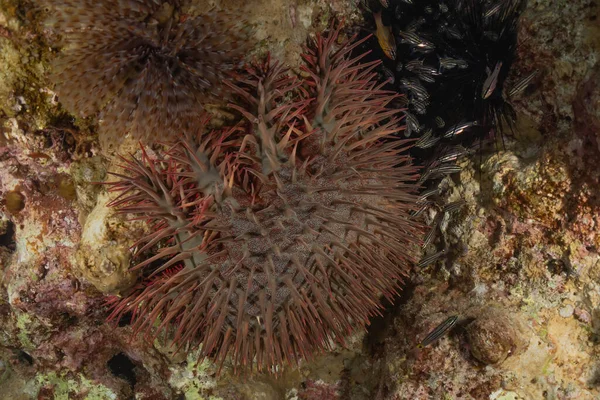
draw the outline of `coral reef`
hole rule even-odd
[[[56,87],[60,102],[75,115],[83,117],[92,116],[101,111],[101,133],[105,144],[111,144],[126,133],[137,139],[163,139],[167,136],[190,131],[205,101],[225,93],[218,88],[226,76],[226,72],[234,67],[248,49],[239,16],[226,12],[215,11],[199,15],[188,15],[179,0],[158,1],[146,0],[113,0],[91,1],[64,0],[47,2],[50,10],[49,24],[62,34],[62,51],[53,64]]]
[[[518,115],[514,138],[497,152],[459,161],[460,172],[441,179],[438,197],[451,203],[463,198],[464,206],[449,218],[436,207],[422,213],[430,221],[440,218],[438,233],[424,251],[430,256],[446,244],[448,250],[428,265],[417,267],[407,279],[394,306],[384,303],[383,316],[370,318],[366,332],[359,330],[341,345],[284,370],[278,377],[255,373],[236,375],[227,361],[218,377],[218,365],[200,358],[200,350],[176,349],[159,337],[150,343],[134,335],[127,316],[116,327],[105,323],[104,293],[122,288],[114,282],[129,282],[124,262],[128,249],[145,230],[141,221],[126,221],[106,207],[110,199],[96,183],[105,179],[105,168],[121,173],[94,142],[93,119],[74,118],[63,111],[45,79],[51,48],[46,40],[57,32],[42,25],[37,2],[29,0],[0,0],[0,229],[0,385],[3,398],[186,399],[236,400],[395,399],[531,399],[592,400],[600,397],[600,317],[600,245],[596,124],[600,117],[594,85],[600,48],[597,0],[552,1],[530,0],[520,20],[518,53],[504,86],[510,87],[536,69],[540,77],[510,100]],[[350,32],[361,14],[355,1],[321,0],[192,1],[190,15],[206,14],[213,5],[236,9],[256,27],[248,41],[258,43],[254,56],[269,53],[297,73],[305,37],[325,28],[332,14],[345,16]],[[458,315],[457,324],[440,339],[420,350],[415,347],[431,330],[452,315]],[[498,346],[480,347],[476,334],[488,332],[478,326],[508,327],[509,336],[489,335]],[[473,355],[492,349],[483,361],[498,361],[487,365]],[[159,147],[146,151],[153,160],[163,153]],[[126,154],[135,144],[126,143],[119,152]]]
[[[330,339],[344,344],[344,337],[364,325],[377,312],[379,294],[391,299],[409,269],[419,235],[419,226],[409,215],[416,207],[416,173],[406,152],[407,142],[391,139],[398,129],[397,111],[385,108],[396,96],[380,90],[372,70],[378,63],[360,64],[361,56],[350,58],[350,52],[361,42],[336,44],[340,27],[326,36],[318,35],[305,54],[307,79],[297,81],[280,64],[268,62],[248,68],[249,77],[229,86],[243,101],[242,105],[230,105],[249,121],[245,126],[210,132],[201,124],[197,135],[184,137],[163,156],[152,159],[142,148],[142,157],[123,160],[125,172],[108,185],[120,195],[110,204],[122,213],[135,215],[149,222],[151,232],[134,244],[138,263],[133,269],[143,271],[144,281],[114,306],[113,319],[132,312],[135,331],[151,331],[156,325],[174,332],[174,341],[181,347],[201,342],[202,354],[222,363],[230,352],[235,367],[256,363],[260,371],[299,361],[329,347]],[[146,252],[160,244],[164,246],[146,256]]]

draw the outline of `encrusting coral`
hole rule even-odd
[[[278,366],[295,363],[337,343],[343,344],[346,336],[365,326],[381,307],[379,296],[392,298],[412,264],[421,229],[409,214],[416,209],[417,169],[406,152],[410,144],[393,136],[400,128],[398,111],[385,108],[398,95],[381,90],[373,70],[379,62],[361,63],[363,55],[352,58],[351,53],[361,42],[336,44],[341,28],[319,37],[306,50],[302,81],[295,78],[280,64],[270,61],[248,68],[248,77],[229,85],[241,101],[232,107],[244,116],[246,123],[219,131],[208,131],[203,120],[196,135],[185,135],[162,156],[155,156],[142,149],[140,157],[123,158],[124,173],[108,186],[120,195],[111,203],[120,213],[135,215],[149,223],[152,231],[134,246],[142,281],[122,298],[111,298],[113,321],[131,313],[135,332],[153,336],[165,332],[179,347],[201,343],[201,355],[222,363],[229,354],[236,370],[255,366],[260,370],[276,371]]]
[[[239,18],[224,11],[212,11],[203,15],[187,15],[182,10],[182,0],[60,0],[48,2],[52,17],[49,21],[63,36],[62,51],[53,63],[53,79],[61,103],[74,114],[85,117],[100,113],[102,138],[107,145],[120,136],[129,133],[133,138],[144,139],[153,134],[169,135],[173,132],[187,131],[198,116],[202,103],[221,94],[220,84],[226,77],[226,71],[231,70],[246,52],[247,48],[243,35],[245,28]]]

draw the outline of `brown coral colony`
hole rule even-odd
[[[167,135],[190,130],[201,109],[201,100],[219,93],[226,71],[232,69],[246,51],[242,37],[243,29],[232,14],[214,11],[201,15],[186,15],[180,0],[59,0],[48,3],[53,16],[50,24],[58,28],[63,36],[62,51],[54,63],[54,79],[61,103],[70,111],[79,116],[87,117],[100,112],[101,139],[110,144],[110,140],[129,133],[133,138],[148,139],[148,135]]]

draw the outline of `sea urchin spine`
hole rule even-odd
[[[392,139],[399,128],[397,114],[386,107],[397,95],[380,90],[374,69],[378,63],[360,64],[362,57],[350,58],[350,41],[336,45],[340,27],[326,36],[318,36],[305,53],[307,79],[298,82],[280,64],[269,62],[249,68],[248,78],[230,85],[241,101],[232,107],[242,113],[248,123],[222,131],[206,132],[202,125],[197,136],[185,135],[162,157],[154,158],[142,151],[141,158],[124,159],[125,173],[109,186],[121,195],[111,203],[120,213],[135,214],[151,223],[152,231],[135,245],[137,258],[155,252],[133,268],[142,272],[143,281],[123,298],[113,304],[112,320],[132,312],[135,331],[155,335],[163,331],[179,345],[201,344],[201,355],[222,363],[229,354],[235,369],[251,366],[271,370],[329,348],[332,342],[344,344],[344,337],[367,324],[380,307],[379,295],[392,299],[412,263],[421,228],[411,219],[410,212],[417,208],[416,185],[418,177],[407,153],[408,142]]]

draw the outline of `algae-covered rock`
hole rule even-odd
[[[42,27],[40,10],[27,0],[1,0],[0,5],[0,69],[0,114],[6,118],[17,118],[21,124],[33,130],[43,128],[56,115],[60,113],[59,107],[53,100],[53,94],[48,90],[46,77],[48,61],[51,52],[50,47],[46,45]],[[3,123],[5,118],[0,118]]]
[[[131,257],[130,248],[136,236],[131,229],[131,224],[127,224],[108,207],[109,196],[101,195],[96,206],[88,215],[83,228],[82,236],[77,253],[78,269],[84,279],[91,283],[100,291],[104,293],[116,293],[129,287],[134,283],[136,276],[130,269]]]
[[[117,394],[102,384],[97,384],[90,380],[86,379],[84,375],[75,376],[71,376],[64,374],[57,374],[53,372],[48,374],[39,374],[35,377],[38,385],[41,396],[58,400],[67,400],[71,398],[75,395],[79,396],[84,395],[86,399],[93,400],[118,400]]]
[[[95,157],[86,158],[73,162],[70,167],[70,171],[75,187],[75,194],[79,205],[86,213],[90,212],[96,204],[98,195],[104,188],[100,183],[106,179],[106,173],[105,164],[101,156],[93,156]]]
[[[471,354],[479,361],[485,364],[498,364],[504,361],[508,357],[523,350],[524,345],[521,331],[520,322],[516,320],[500,309],[493,307],[489,307],[481,311],[477,319],[466,327],[467,337]]]

